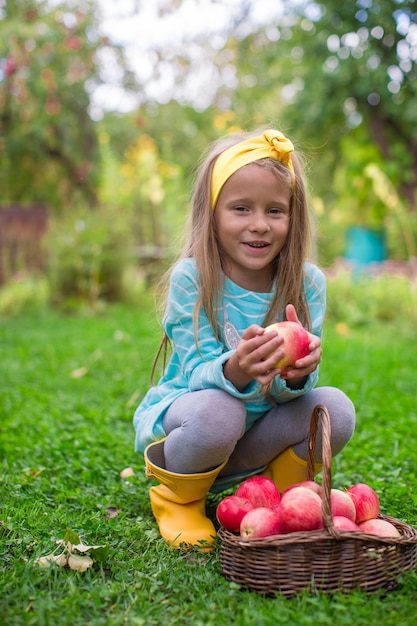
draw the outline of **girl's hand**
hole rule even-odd
[[[265,329],[257,325],[252,325],[245,330],[235,352],[238,366],[244,376],[246,382],[245,386],[252,380],[257,380],[260,384],[265,385],[269,384],[276,376],[280,374],[280,370],[274,368],[275,363],[284,356],[284,351],[281,346],[284,340],[276,331],[270,331],[266,332]],[[243,388],[240,384],[239,388]]]
[[[308,332],[310,339],[310,345],[309,343],[310,354],[296,361],[293,369],[288,370],[286,374],[281,377],[289,381],[307,377],[310,374],[316,370],[321,360],[322,350],[320,338]],[[289,321],[300,323],[294,307],[293,305],[287,305],[286,310],[286,316]]]
[[[322,351],[320,338],[309,332],[310,342],[309,346],[310,354],[296,361],[295,366],[284,374],[274,365],[286,354],[282,346],[284,339],[274,330],[266,332],[264,328],[257,325],[251,325],[244,332],[234,354],[224,365],[224,373],[227,379],[231,381],[237,389],[242,390],[254,379],[264,386],[269,385],[276,376],[280,376],[287,381],[289,387],[300,388],[304,385],[306,377],[315,370],[320,362]],[[287,320],[300,323],[293,305],[287,305],[286,310]]]

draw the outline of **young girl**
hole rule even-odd
[[[306,478],[310,418],[315,405],[322,402],[329,410],[332,429],[331,444],[333,456],[341,451],[353,434],[355,413],[352,403],[339,389],[328,387],[315,388],[321,356],[321,339],[325,305],[325,279],[321,269],[306,261],[310,240],[309,219],[302,171],[292,143],[280,131],[269,129],[251,134],[230,136],[213,145],[200,169],[194,192],[188,240],[178,261],[172,268],[163,322],[165,332],[157,357],[171,346],[171,355],[163,376],[148,392],[135,412],[136,450],[144,454],[147,474],[161,484],[150,488],[151,506],[162,536],[172,546],[201,544],[209,548],[216,538],[214,525],[204,512],[208,491],[220,492],[254,474],[263,474],[273,479],[280,491]],[[285,319],[297,322],[309,330],[310,352],[285,373],[274,366],[284,354],[282,337],[275,331],[264,331],[267,324]],[[315,471],[321,470],[321,439],[318,435]]]

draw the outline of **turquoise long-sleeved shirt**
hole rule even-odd
[[[199,317],[198,348],[195,343],[193,313],[199,293],[199,281],[194,259],[188,258],[178,262],[171,275],[168,303],[163,320],[164,329],[172,344],[172,353],[166,370],[156,386],[151,387],[135,411],[133,422],[136,433],[135,450],[142,453],[148,444],[164,437],[163,420],[165,413],[174,400],[188,392],[210,388],[219,388],[242,400],[247,410],[246,429],[248,429],[274,405],[262,392],[262,385],[254,380],[243,391],[239,391],[223,374],[223,365],[234,352],[234,348],[228,346],[224,332],[218,341],[203,310]],[[273,294],[248,291],[225,277],[222,308],[219,312],[219,328],[223,328],[225,322],[232,324],[240,336],[251,324],[262,325]],[[322,333],[326,301],[326,285],[324,273],[316,265],[305,263],[305,291],[312,323],[312,332],[321,338]],[[276,403],[284,403],[312,389],[318,381],[318,370],[308,376],[304,388],[295,390],[289,388],[283,379],[276,377],[272,385],[271,394]]]

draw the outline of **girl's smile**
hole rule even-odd
[[[275,259],[285,244],[289,230],[290,216],[291,189],[279,180],[273,172],[255,163],[250,163],[235,172],[226,182],[221,190],[215,210],[216,232],[225,274],[234,282],[249,290],[263,292],[270,291]]]

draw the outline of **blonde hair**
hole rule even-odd
[[[222,260],[217,240],[215,214],[211,205],[211,177],[214,164],[218,156],[226,149],[233,145],[262,132],[258,130],[252,133],[240,134],[236,133],[220,139],[211,144],[203,155],[198,168],[191,203],[191,212],[188,219],[187,238],[177,261],[187,257],[195,260],[199,281],[200,294],[193,313],[196,345],[198,345],[198,322],[199,312],[203,309],[217,339],[220,339],[217,316],[217,312],[222,305],[222,299],[224,276],[222,269]],[[292,176],[288,166],[272,158],[266,158],[255,161],[257,165],[274,173],[280,182],[291,190],[290,226],[286,242],[275,261],[275,273],[271,288],[275,287],[274,295],[264,320],[264,326],[276,321],[289,303],[294,305],[301,323],[311,331],[311,320],[304,290],[304,264],[311,252],[312,238],[304,178],[299,156],[294,151],[291,155],[295,176],[295,195]],[[155,358],[152,371],[153,380],[159,358],[163,353],[163,369],[166,365],[169,340],[165,332]],[[166,305],[170,271],[163,278],[162,284],[164,292],[163,305],[165,310]]]

